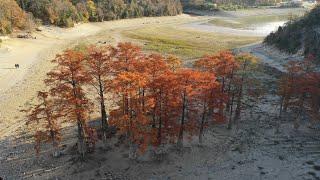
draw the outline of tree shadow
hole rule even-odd
[[[71,155],[64,153],[58,158],[53,157],[52,153],[54,149],[50,143],[41,144],[41,150],[39,154],[36,153],[34,143],[33,136],[28,133],[20,134],[15,137],[11,136],[0,140],[0,179],[26,179],[41,178],[43,175],[55,177],[59,172],[70,164],[68,161]],[[73,147],[75,143],[76,135],[74,127],[70,126],[70,127],[63,128],[63,140],[60,145],[59,150],[67,152],[67,149]]]

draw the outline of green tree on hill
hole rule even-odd
[[[303,49],[305,56],[312,55],[319,59],[320,57],[320,30],[319,32],[320,24],[320,6],[318,6],[312,10],[303,17],[298,19],[292,20],[282,27],[279,27],[277,31],[272,33],[265,38],[264,43],[274,46],[281,50],[285,52],[294,54],[298,52]]]

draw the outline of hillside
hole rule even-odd
[[[147,16],[167,16],[176,15],[182,13],[182,7],[179,0],[163,0],[159,1],[149,0],[91,0],[71,0],[73,1],[65,0],[0,0],[0,34],[9,34],[16,29],[25,30],[32,27],[35,24],[43,23],[44,24],[50,24],[62,27],[72,27],[75,23],[82,22],[93,22],[109,20],[132,18]]]
[[[276,47],[282,51],[287,52],[285,53],[295,54],[299,52],[306,56],[308,55],[312,55],[318,58],[320,57],[320,53],[319,49],[320,45],[319,31],[320,25],[320,5],[312,10],[304,16],[298,19],[290,21],[284,27],[279,27],[277,31],[267,36],[264,41],[266,44],[271,45]]]

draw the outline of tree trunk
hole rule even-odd
[[[100,109],[101,115],[101,127],[102,131],[103,135],[102,133],[102,138],[105,145],[107,142],[107,137],[108,123],[107,118],[108,118],[107,116],[104,97],[104,92],[101,78],[99,76],[99,89],[100,93],[99,91],[100,99],[100,105],[101,111]]]
[[[294,128],[297,129],[300,127],[299,120],[301,119],[299,119],[301,115],[303,107],[305,96],[305,94],[302,94],[300,97],[298,107],[299,108],[296,116],[294,122]]]
[[[152,120],[152,128],[156,128],[156,115],[157,101],[156,101],[153,109]]]
[[[60,153],[59,154],[58,143],[55,138],[55,134],[53,130],[51,128],[50,130],[50,137],[52,141],[52,145],[53,149],[52,153],[53,157],[58,157]]]
[[[242,106],[241,108],[242,101],[243,91],[243,87],[242,82],[241,84],[238,95],[237,100],[237,104],[235,112],[234,121],[234,122],[238,122],[240,120],[241,116],[240,117],[241,113],[241,110]]]
[[[285,89],[283,103],[283,109],[282,107],[283,110],[282,111],[286,113],[287,111],[288,105],[291,97],[289,93],[287,91],[287,86]]]
[[[232,122],[233,110],[234,98],[235,94],[233,91],[230,105],[230,112],[228,125],[228,129],[231,129],[232,127]]]
[[[199,144],[202,144],[203,142],[203,138],[204,126],[206,118],[206,106],[204,103],[202,118],[200,127],[199,136]]]
[[[82,160],[84,160],[86,151],[86,147],[83,131],[83,127],[80,119],[78,117],[78,124],[77,122],[78,128],[78,151]]]
[[[162,99],[161,97],[162,95],[160,91],[160,97],[159,108],[160,112],[159,116],[158,135],[157,137],[158,141],[158,145],[161,145],[162,141]]]
[[[225,85],[225,78],[223,76],[222,81],[221,92],[224,93]]]
[[[233,73],[234,69],[233,71],[234,68],[233,67],[231,74],[230,80],[228,84],[227,93],[229,96],[231,91],[232,85],[233,80],[232,82],[232,80],[234,76],[234,71]],[[226,106],[227,111],[230,107],[230,99],[229,97],[226,105]]]
[[[81,115],[78,110],[80,109],[81,105],[78,104],[78,102],[76,102],[75,106],[77,122],[78,130],[78,151],[82,160],[84,160],[86,151],[85,137],[84,132],[81,116]],[[79,98],[79,95],[76,90],[77,85],[75,81],[72,82],[73,90],[73,95],[75,99]]]
[[[280,127],[282,118],[283,110],[284,97],[282,95],[280,102],[280,108],[279,113],[278,120],[276,128],[276,133],[280,133]]]
[[[240,120],[241,116],[240,117],[241,113],[242,104],[243,92],[243,87],[245,76],[246,69],[247,65],[247,62],[245,62],[243,68],[243,72],[241,76],[241,80],[237,99],[237,106],[235,112],[234,122],[238,122]]]
[[[107,135],[108,127],[108,123],[107,119],[108,119],[104,103],[104,100],[102,100],[101,105],[101,127],[103,135],[103,138],[102,136],[104,144],[108,143],[107,142]]]
[[[142,94],[142,111],[145,112],[145,90],[143,87]]]
[[[184,129],[185,119],[186,103],[186,93],[183,94],[182,106],[182,110],[181,121],[179,134],[178,138],[178,142],[177,143],[178,147],[182,148],[183,147],[183,143]]]

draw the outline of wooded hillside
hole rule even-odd
[[[176,15],[182,13],[182,8],[180,0],[1,0],[0,5],[0,34],[6,34],[11,33],[13,29],[26,29],[26,18],[32,19],[36,22],[40,22],[46,24],[51,24],[63,27],[70,27],[74,26],[74,23],[81,22],[86,22],[90,21],[93,22],[118,19],[133,18],[145,16],[165,16]]]
[[[6,34],[11,33],[14,28],[21,29],[27,29],[29,20],[28,22],[29,17],[18,5],[14,0],[1,0],[0,3],[0,34]]]
[[[320,39],[319,37],[320,33],[319,29],[320,25],[320,5],[312,10],[307,14],[303,17],[289,22],[283,27],[279,27],[277,31],[267,36],[264,41],[267,45],[272,45],[285,52],[294,54],[302,50],[305,56],[310,55],[314,56],[319,59],[320,55]]]

